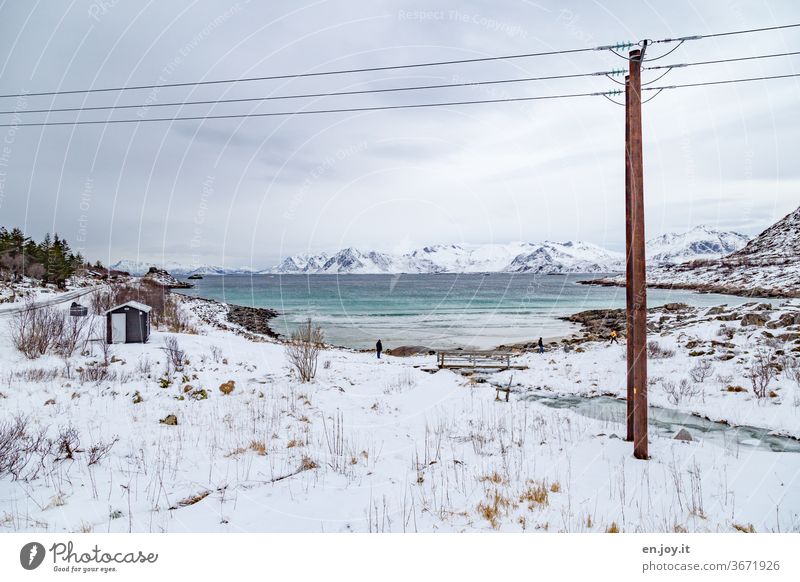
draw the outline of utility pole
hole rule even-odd
[[[629,76],[625,75],[625,82],[625,209],[625,222],[626,232],[625,239],[626,273],[626,357],[627,401],[626,422],[627,432],[626,441],[634,442],[634,375],[633,360],[634,347],[633,310],[632,249],[632,206],[630,182],[630,163],[631,159],[630,142],[630,122],[629,118],[630,104],[630,83]]]
[[[640,459],[648,459],[648,426],[646,328],[647,322],[644,203],[642,136],[641,101],[641,66],[646,47],[646,42],[640,50],[632,50],[629,54],[629,64],[628,119],[630,135],[630,193],[632,205],[631,254],[632,303],[631,307],[633,324],[633,362],[628,361],[628,366],[633,366],[634,394],[633,429],[634,457]]]

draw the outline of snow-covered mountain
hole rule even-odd
[[[624,269],[624,257],[622,253],[611,251],[590,243],[578,241],[555,242],[546,241],[541,243],[517,242],[502,244],[440,244],[428,246],[405,253],[391,253],[348,247],[333,253],[300,254],[287,257],[273,267],[264,269],[234,268],[205,265],[189,265],[171,262],[165,264],[141,261],[118,261],[111,268],[142,276],[153,265],[179,276],[198,274],[248,274],[252,273],[307,274],[479,273],[484,272],[580,273],[596,273],[620,271]],[[681,234],[665,234],[647,242],[648,264],[653,267],[687,262],[702,258],[717,258],[742,248],[749,239],[737,233],[720,231],[709,227],[700,226]]]
[[[542,243],[523,243],[468,245],[437,245],[429,246],[406,253],[393,254],[347,248],[330,255],[289,257],[271,271],[284,274],[297,273],[374,274],[379,273],[442,273],[519,272],[556,273],[571,272],[610,272],[622,269],[622,255],[608,251],[592,244],[571,241],[560,243],[546,241]]]
[[[547,241],[538,245],[530,252],[521,254],[515,257],[505,270],[511,272],[558,273],[593,273],[618,271],[624,269],[624,254],[613,252],[589,243],[568,241],[563,243],[556,243]]]
[[[723,231],[704,225],[700,225],[684,233],[668,233],[647,241],[646,249],[648,262],[652,265],[678,264],[700,259],[710,259],[719,258],[739,250],[747,244],[749,237],[735,232]]]
[[[155,267],[166,270],[172,275],[183,276],[194,274],[207,274],[211,275],[232,274],[246,274],[255,272],[255,270],[247,267],[232,268],[226,267],[193,264],[191,265],[175,262],[121,260],[111,265],[111,269],[128,272],[132,275],[140,276],[146,274],[151,267]]]
[[[669,287],[694,289],[711,292],[730,293],[755,296],[800,297],[800,207],[765,230],[741,249],[721,258],[662,266],[648,271],[648,285],[659,287]]]

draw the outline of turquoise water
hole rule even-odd
[[[195,288],[184,291],[189,294],[235,304],[274,308],[282,314],[271,322],[274,331],[288,336],[298,323],[309,316],[322,327],[329,343],[356,348],[372,347],[379,337],[386,348],[402,345],[423,345],[435,348],[467,347],[484,349],[504,344],[567,335],[578,328],[557,318],[587,309],[624,307],[625,295],[624,288],[583,285],[576,283],[596,275],[544,275],[499,273],[490,275],[472,274],[403,275],[266,275],[206,276],[201,280],[194,280]],[[744,303],[744,298],[682,291],[653,289],[648,291],[648,305],[655,306],[678,301],[697,306]]]

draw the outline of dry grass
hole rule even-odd
[[[230,380],[220,385],[219,390],[225,395],[229,395],[234,391],[235,387],[235,380]]]
[[[210,491],[202,491],[202,492],[179,501],[176,505],[168,508],[172,510],[189,506],[193,505],[201,501],[207,497],[210,493]]]
[[[502,484],[504,481],[503,477],[496,471],[490,474],[480,477],[479,481],[485,483],[491,483],[497,485]]]
[[[300,470],[307,471],[305,470],[310,470],[318,468],[318,464],[311,458],[307,456],[304,456],[301,461]]]
[[[544,481],[538,482],[529,480],[526,489],[520,494],[520,502],[527,503],[530,511],[539,506],[547,506],[549,503],[548,486]]]
[[[265,441],[252,440],[249,446],[250,450],[251,450],[261,456],[266,456],[267,452],[267,447]]]
[[[746,533],[756,533],[755,527],[751,524],[743,525],[736,523],[732,523],[732,527],[739,532]]]
[[[500,518],[509,511],[512,506],[511,500],[503,495],[497,490],[489,491],[487,500],[480,502],[477,507],[477,511],[484,519],[488,521],[493,529],[498,529],[500,525]]]
[[[618,527],[616,522],[615,521],[610,524],[606,530],[606,533],[619,533],[620,531]]]

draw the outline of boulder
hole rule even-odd
[[[160,423],[165,425],[174,426],[178,424],[177,416],[174,414],[169,414],[164,418],[159,420]]]
[[[756,313],[752,312],[744,315],[741,320],[741,326],[762,326],[766,324],[770,319],[769,315],[760,312]]]
[[[688,442],[692,442],[693,438],[687,429],[681,428],[675,435],[672,439]]]
[[[435,351],[428,347],[415,345],[416,346],[401,346],[385,350],[386,354],[394,356],[403,357],[418,355],[431,355],[435,353]]]

